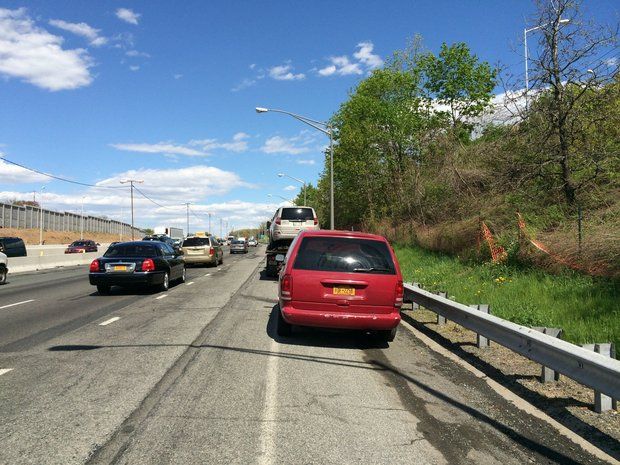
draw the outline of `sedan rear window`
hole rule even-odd
[[[245,242],[246,241],[238,240],[233,240],[231,244],[244,244]]]
[[[381,241],[356,238],[319,237],[306,237],[301,242],[294,265],[294,269],[321,271],[390,274],[395,274],[395,267],[386,243]]]
[[[71,246],[85,246],[89,245],[89,243],[84,241],[76,241],[72,243]]]
[[[105,252],[104,257],[112,258],[117,257],[155,257],[160,255],[158,248],[148,245],[126,244],[120,244],[118,245],[112,246]]]
[[[183,247],[206,246],[210,245],[209,238],[196,237],[192,237],[183,241]]]
[[[314,220],[314,214],[312,208],[292,208],[283,208],[281,214],[281,220],[299,221],[301,220],[305,221],[310,220]]]

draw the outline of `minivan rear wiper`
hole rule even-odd
[[[380,272],[390,272],[391,270],[386,268],[378,267],[370,267],[368,268],[357,268],[353,269],[353,272],[375,272],[373,271]]]

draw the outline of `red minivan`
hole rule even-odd
[[[299,233],[291,245],[286,256],[276,257],[284,261],[279,278],[279,309],[277,321],[277,335],[290,337],[293,325],[363,330],[376,332],[381,340],[392,341],[401,318],[400,313],[403,300],[403,283],[400,269],[393,251],[384,237],[358,232],[324,230],[314,231],[305,230]]]

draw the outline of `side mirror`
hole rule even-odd
[[[285,258],[285,255],[281,254],[277,254],[275,257],[275,261],[280,263],[284,262]]]

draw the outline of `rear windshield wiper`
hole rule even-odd
[[[367,268],[357,268],[353,269],[353,272],[390,272],[391,270],[386,268],[378,267],[371,267]]]

